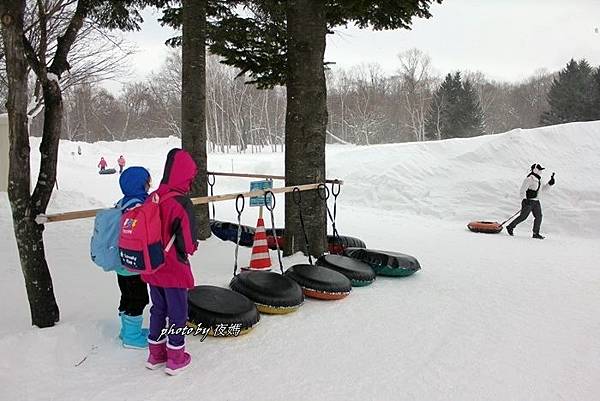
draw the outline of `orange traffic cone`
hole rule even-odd
[[[263,217],[259,217],[257,223],[252,250],[250,264],[248,270],[259,271],[271,271],[271,262]]]

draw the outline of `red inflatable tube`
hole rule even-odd
[[[474,232],[487,233],[497,233],[501,232],[503,227],[500,223],[496,222],[482,221],[473,221],[467,224],[468,229]]]

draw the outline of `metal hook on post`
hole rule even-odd
[[[317,188],[317,193],[320,199],[325,201],[329,199],[330,193],[329,189],[326,185],[321,183]]]
[[[333,217],[335,223],[335,221],[337,213],[337,198],[341,190],[341,185],[339,181],[340,180],[335,179],[331,184],[332,187],[331,192],[334,198]]]
[[[298,207],[299,215],[302,231],[304,236],[306,251],[308,255],[309,260],[309,264],[313,264],[308,238],[306,231],[302,212],[301,197],[301,192],[299,188],[295,187],[292,192],[292,197],[294,202]]]
[[[341,244],[341,240],[336,228],[335,221],[335,210],[333,215],[332,214],[327,202],[330,196],[330,192],[328,188],[325,184],[318,185],[317,191],[318,195],[321,200],[325,201],[325,205],[328,216],[332,224],[332,231],[335,241],[339,244]],[[339,194],[339,189],[335,195]],[[333,193],[333,188],[332,191]],[[334,204],[335,206],[335,201]]]
[[[264,195],[264,200],[265,206],[270,213],[272,234],[276,247],[280,269],[282,274],[284,273],[283,269],[283,265],[281,257],[281,253],[278,240],[277,239],[277,235],[274,220],[274,210],[276,202],[275,197],[272,191],[267,190]],[[270,195],[272,201],[270,204],[267,200]]]
[[[216,178],[214,174],[209,173],[207,176],[207,181],[210,188],[210,196],[212,196],[214,195],[213,190],[216,180]],[[215,219],[215,207],[214,202],[211,202],[212,208],[212,218]],[[212,176],[212,180],[211,182],[211,178]]]
[[[238,259],[239,243],[241,236],[242,229],[241,226],[241,216],[244,209],[245,201],[244,195],[240,194],[236,198],[236,209],[238,216],[238,227],[236,239],[235,257],[234,262],[234,276],[238,275],[237,274],[238,264]],[[241,204],[240,202],[241,199]]]

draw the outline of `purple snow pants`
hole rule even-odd
[[[186,326],[188,315],[188,290],[181,288],[165,288],[149,285],[152,304],[150,311],[150,325],[148,339],[154,342],[159,342],[163,340],[164,336],[161,337],[161,330],[167,326],[167,317],[168,319],[168,326],[174,325],[174,328],[181,328]],[[173,347],[179,347],[184,345],[185,340],[183,335],[174,335],[168,335],[168,344]]]

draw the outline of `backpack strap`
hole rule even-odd
[[[160,196],[155,192],[150,195],[151,200],[156,203],[161,203],[166,200],[177,196],[184,196],[184,195],[177,192],[173,191],[169,192],[164,195]]]
[[[164,249],[164,252],[168,253],[172,247],[175,241],[177,235],[173,234],[169,241],[167,245]]]
[[[129,201],[122,205],[122,203],[121,205],[122,200],[117,203],[116,207],[120,208],[122,211],[127,209],[130,206],[135,203],[143,203],[143,201],[139,199],[135,198],[133,198],[129,200]]]

